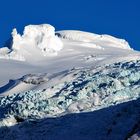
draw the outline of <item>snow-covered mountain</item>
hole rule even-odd
[[[46,24],[41,25],[32,25],[26,26],[22,35],[19,34],[16,29],[13,30],[11,43],[0,49],[0,122],[0,139],[21,139],[25,140],[34,139],[51,140],[60,139],[71,140],[69,139],[80,140],[89,140],[93,139],[100,140],[110,140],[137,139],[139,136],[140,107],[139,103],[140,91],[140,53],[132,49],[126,40],[113,37],[109,35],[99,35],[81,31],[67,30],[55,32],[55,28],[53,26]]]

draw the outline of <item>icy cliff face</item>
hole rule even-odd
[[[35,55],[36,54],[32,52],[37,52],[41,55],[44,56],[53,54],[57,54],[57,52],[61,50],[63,45],[62,41],[56,36],[55,35],[55,28],[52,26],[48,24],[44,24],[40,25],[29,25],[24,28],[24,30],[23,35],[20,35],[15,28],[14,30],[13,28],[12,35],[12,40],[11,53],[5,53],[3,57],[6,58],[20,60],[25,60],[25,58],[28,54],[33,55]],[[1,50],[0,52],[2,52]]]
[[[42,24],[44,25],[30,25],[25,27],[23,35],[18,34],[16,29],[13,29],[12,35],[13,39],[13,43],[12,48],[14,50],[20,50],[21,47],[28,46],[32,46],[36,48],[38,48],[42,51],[44,55],[49,52],[53,52],[61,50],[63,45],[59,38],[55,36],[55,28],[53,26],[46,24]]]

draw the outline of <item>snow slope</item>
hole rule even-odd
[[[7,139],[11,138],[16,139],[21,139],[21,134],[23,140],[30,139],[54,139],[66,139],[87,140],[94,139],[98,140],[102,139],[114,139],[118,140],[125,139],[136,136],[138,131],[133,131],[134,127],[139,121],[139,107],[140,87],[139,83],[140,79],[140,53],[132,49],[129,45],[127,41],[107,35],[99,35],[91,33],[71,30],[59,31],[56,32],[53,26],[47,24],[33,25],[26,26],[22,35],[18,34],[15,28],[12,33],[12,44],[6,47],[0,49],[0,131],[0,139]],[[132,106],[130,109],[128,105]]]

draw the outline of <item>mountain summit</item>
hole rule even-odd
[[[26,61],[24,60],[30,61],[32,57],[37,59],[35,60],[39,60],[44,58],[42,57],[45,56],[56,56],[61,49],[63,53],[63,45],[65,48],[70,41],[73,42],[73,47],[75,44],[75,48],[77,43],[80,46],[91,48],[97,50],[97,48],[99,52],[104,50],[105,51],[109,49],[107,48],[116,49],[124,49],[131,50],[131,49],[127,41],[120,39],[107,35],[99,35],[91,33],[79,31],[69,30],[55,32],[55,28],[52,26],[48,24],[43,24],[41,25],[29,25],[24,28],[23,35],[19,34],[16,29],[13,29],[12,34],[12,39],[11,44],[8,44],[9,48],[5,47],[1,49],[0,50],[1,58],[16,59],[14,60]]]
[[[6,46],[0,49],[0,139],[5,140],[9,139],[24,140],[32,140],[30,139],[43,140],[90,140],[94,139],[99,140],[122,140],[126,139],[131,140],[136,140],[139,138],[140,128],[139,124],[140,120],[140,52],[131,49],[128,42],[123,39],[119,39],[108,35],[99,35],[81,31],[71,30],[55,31],[54,27],[48,24],[43,24],[41,25],[30,25],[25,27],[22,35],[19,34],[16,29],[13,30],[12,35],[12,41]]]

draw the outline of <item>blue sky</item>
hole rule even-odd
[[[104,34],[109,34],[121,38],[125,38],[130,44],[134,49],[140,50],[140,0],[1,0],[0,3],[0,47],[10,36],[11,31],[15,26],[19,32],[23,32],[22,31],[25,25],[32,24],[38,24],[47,23],[51,24],[55,26],[56,30],[69,29],[73,29],[87,31],[95,33]]]

